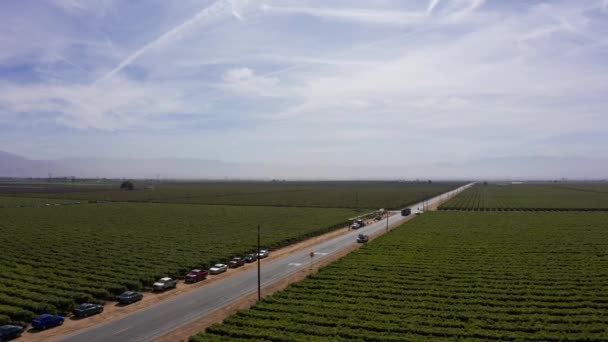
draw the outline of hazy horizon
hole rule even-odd
[[[279,165],[268,173],[310,176],[322,171],[314,167],[364,165],[371,176],[385,177],[403,172],[397,167],[414,166],[416,176],[445,174],[441,166],[510,159],[514,165],[483,166],[478,171],[479,176],[513,172],[510,176],[603,177],[608,153],[608,0],[551,1],[445,0],[395,1],[203,0],[128,2],[113,0],[51,0],[43,2],[0,2],[0,118],[0,150],[36,160],[83,158],[165,159],[170,158]],[[466,177],[475,170],[468,167],[454,168],[455,177]],[[305,165],[299,170],[282,171],[280,165]],[[172,165],[163,165],[163,171],[142,170],[153,173],[167,173]],[[340,168],[325,171],[330,176],[345,170]],[[578,158],[590,161],[575,165],[568,165]],[[530,158],[540,158],[529,167]]]

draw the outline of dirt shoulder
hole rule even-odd
[[[104,307],[104,312],[97,315],[82,319],[66,318],[65,322],[62,326],[40,332],[30,329],[23,334],[19,341],[55,341],[61,338],[80,332],[89,328],[95,327],[126,316],[153,306],[171,298],[190,292],[236,275],[256,267],[256,263],[251,263],[235,269],[230,269],[225,273],[218,275],[210,275],[206,280],[192,284],[186,284],[182,281],[178,282],[177,288],[163,293],[157,293],[145,292],[143,300],[130,305],[124,306],[114,302],[108,302]],[[288,254],[309,248],[314,245],[334,238],[345,234],[349,232],[348,226],[275,250],[266,258],[261,260],[263,263],[278,259]]]

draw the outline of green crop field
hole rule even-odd
[[[106,203],[34,208],[0,208],[0,244],[2,248],[0,255],[0,324],[9,321],[25,321],[42,312],[67,313],[77,302],[105,300],[127,289],[142,289],[163,275],[182,276],[192,267],[203,267],[256,249],[256,224],[262,224],[262,244],[268,248],[277,247],[326,231],[344,223],[349,218],[360,214],[362,210],[342,209],[213,206],[195,205],[122,203]]]
[[[532,184],[484,185],[478,184],[444,204],[440,209],[449,210],[608,210],[608,184],[604,183],[591,184],[583,183],[581,184]]]
[[[15,197],[5,196],[7,197],[0,197],[0,208],[15,207],[36,207],[48,205],[61,204],[74,204],[78,201],[70,200],[47,199],[39,198]]]
[[[251,309],[240,312],[220,324],[209,327],[206,333],[192,337],[190,341],[235,341],[248,340],[271,341],[422,341],[492,341],[607,341],[608,335],[608,213],[558,212],[554,213],[450,212],[432,212],[421,216],[325,268],[315,275],[263,300]]]
[[[119,184],[79,185],[12,184],[0,188],[0,195],[66,199],[72,200],[125,201],[167,203],[261,206],[321,207],[332,208],[364,208],[368,209],[389,208],[399,208],[450,190],[462,185],[461,183],[441,183],[371,182],[194,182],[190,183],[174,182],[135,182],[136,191],[120,191]]]

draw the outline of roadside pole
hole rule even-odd
[[[311,259],[310,259],[311,261],[309,271],[312,272],[313,264],[313,259],[315,255],[315,253],[314,252],[310,252],[310,254],[309,254]]]
[[[257,230],[257,253],[256,251],[257,257],[257,276],[258,296],[258,301],[262,300],[261,299],[261,263],[259,255],[260,249],[260,226],[258,223]]]
[[[389,212],[387,209],[386,214],[386,231],[388,234],[389,230]]]

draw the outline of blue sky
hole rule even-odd
[[[250,0],[212,1],[25,0],[0,2],[0,150],[40,159],[99,156],[159,158],[170,157],[273,162],[345,163],[360,159],[405,164],[513,156],[559,156],[606,157],[608,151],[608,0],[542,1],[454,0],[406,1]]]

